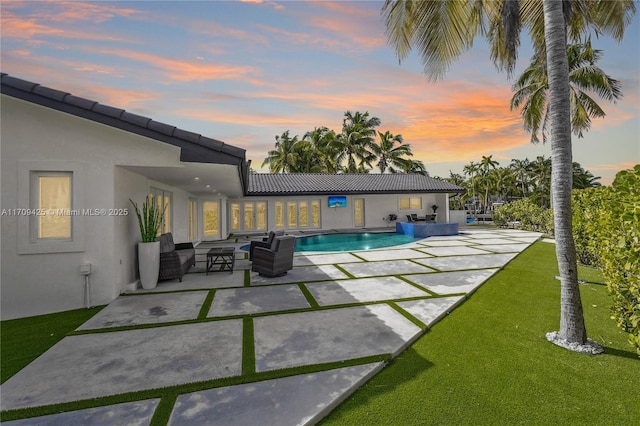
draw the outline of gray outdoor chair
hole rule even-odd
[[[274,238],[280,236],[284,236],[284,230],[279,230],[275,231],[270,231],[267,238],[264,238],[263,241],[251,241],[250,246],[249,259],[252,260],[253,258],[254,249],[257,247],[270,248],[273,242]]]
[[[293,268],[293,259],[295,248],[296,237],[292,236],[283,236],[279,237],[275,237],[270,248],[260,247],[254,247],[252,263],[252,271],[258,272],[260,276],[273,277],[284,275]]]

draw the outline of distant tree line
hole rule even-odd
[[[289,129],[276,137],[275,148],[269,152],[261,167],[268,166],[271,173],[368,173],[376,166],[381,173],[415,173],[428,175],[423,161],[411,159],[413,155],[410,144],[404,143],[402,135],[395,135],[388,131],[383,132],[375,129],[382,123],[378,117],[370,116],[368,112],[356,112],[346,111],[344,115],[342,130],[339,134],[324,126],[306,132],[302,138],[297,135],[291,137]]]
[[[526,158],[522,160],[513,158],[507,167],[499,167],[499,162],[495,160],[489,155],[476,162],[473,161],[463,167],[463,174],[450,172],[448,177],[440,179],[465,188],[467,192],[450,200],[453,208],[461,209],[470,204],[481,210],[486,210],[490,207],[492,202],[513,200],[519,198],[529,198],[537,205],[543,208],[550,208],[551,159],[539,155],[533,162]],[[600,178],[587,171],[578,162],[573,162],[572,169],[572,189],[583,189],[601,186]]]

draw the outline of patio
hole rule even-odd
[[[69,403],[120,394],[193,383],[198,390],[179,395],[173,408],[169,424],[199,424],[206,418],[208,423],[225,424],[312,424],[321,418],[402,351],[524,249],[539,238],[541,234],[510,230],[464,228],[460,236],[434,237],[401,246],[377,250],[336,253],[295,254],[293,270],[281,278],[263,278],[249,271],[250,264],[239,251],[234,271],[209,274],[195,272],[187,274],[181,284],[176,281],[162,282],[152,291],[139,290],[119,298],[55,346],[2,385],[2,410]],[[159,402],[157,398],[52,415],[48,422],[94,422],[114,416],[148,424]],[[204,270],[204,256],[210,247],[230,244],[226,242],[201,244],[197,249],[198,270]],[[257,381],[221,387],[216,379],[254,377]],[[232,242],[237,247],[247,243],[245,238]],[[6,424],[27,424],[19,420]]]

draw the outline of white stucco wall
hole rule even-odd
[[[141,239],[128,198],[141,202],[151,186],[161,185],[142,176],[118,167],[127,165],[144,166],[179,166],[179,148],[33,104],[2,95],[1,166],[2,209],[29,208],[20,204],[29,190],[22,177],[34,163],[42,170],[74,164],[74,186],[83,187],[83,195],[74,200],[73,209],[129,209],[129,216],[111,216],[107,215],[73,218],[83,225],[74,238],[83,242],[71,252],[60,251],[53,253],[25,253],[34,245],[25,240],[18,230],[26,221],[15,216],[3,215],[1,219],[1,259],[0,282],[2,295],[1,318],[7,319],[80,308],[84,306],[84,279],[79,270],[80,264],[89,263],[93,265],[91,277],[92,301],[94,305],[109,303],[135,279],[135,243]],[[176,241],[186,241],[187,233],[188,194],[176,188],[166,188],[172,191],[174,199],[173,217]]]

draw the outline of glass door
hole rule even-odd
[[[362,198],[355,198],[354,201],[354,226],[357,227],[364,227],[364,199]]]

